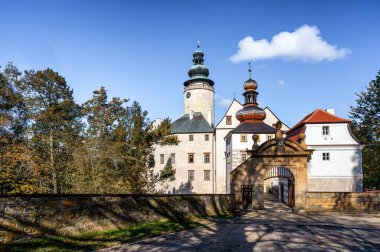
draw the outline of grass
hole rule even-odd
[[[175,222],[168,220],[158,220],[126,227],[122,229],[112,229],[104,231],[85,233],[73,236],[68,236],[48,235],[41,237],[36,237],[14,241],[14,242],[4,245],[0,245],[0,251],[31,251],[35,252],[44,251],[92,251],[121,244],[138,240],[144,238],[152,237],[160,235],[194,228],[198,226],[203,225],[198,222],[190,220],[185,220],[181,222]]]

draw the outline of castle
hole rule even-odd
[[[179,145],[154,146],[155,171],[160,172],[170,159],[172,167],[176,170],[175,180],[158,186],[158,190],[165,193],[231,193],[230,173],[249,158],[253,145],[259,146],[275,138],[278,130],[285,134],[288,141],[298,142],[301,135],[306,137],[304,144],[313,152],[308,160],[306,173],[307,191],[321,191],[350,192],[363,190],[362,175],[361,151],[363,147],[351,132],[348,120],[336,116],[333,110],[316,109],[291,128],[284,124],[272,111],[269,107],[263,109],[258,106],[258,83],[251,78],[251,66],[249,66],[249,78],[244,84],[244,105],[234,99],[220,121],[215,124],[215,84],[209,77],[209,71],[204,62],[204,53],[198,48],[193,54],[193,64],[188,71],[189,79],[184,82],[184,115],[172,123],[171,134],[176,135],[179,141]],[[287,167],[277,166],[272,168],[266,176],[264,191],[276,186],[287,194],[287,186],[288,176],[292,175]],[[155,124],[159,124],[160,120],[156,119]]]

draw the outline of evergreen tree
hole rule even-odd
[[[170,181],[174,181],[175,179],[175,172],[176,172],[172,165],[172,161],[171,158],[169,158],[164,168],[161,172],[160,175],[160,179],[164,181],[166,180]]]
[[[375,79],[370,82],[366,89],[357,94],[357,105],[351,108],[350,116],[352,120],[352,125],[356,135],[358,136],[360,141],[367,145],[363,150],[363,167],[364,187],[371,188],[380,188],[380,70]]]

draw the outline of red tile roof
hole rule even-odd
[[[287,134],[287,138],[291,139],[295,141],[298,140],[298,135],[304,131],[305,130],[299,130],[305,128],[303,127],[305,124],[309,124],[330,123],[349,123],[350,121],[332,114],[322,109],[316,109],[316,110],[306,116],[286,133]]]

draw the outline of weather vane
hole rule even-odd
[[[249,79],[251,79],[251,73],[252,71],[251,64],[249,61],[249,70],[248,68],[249,74]]]
[[[200,47],[201,41],[198,40],[197,43],[197,47],[199,50]]]

